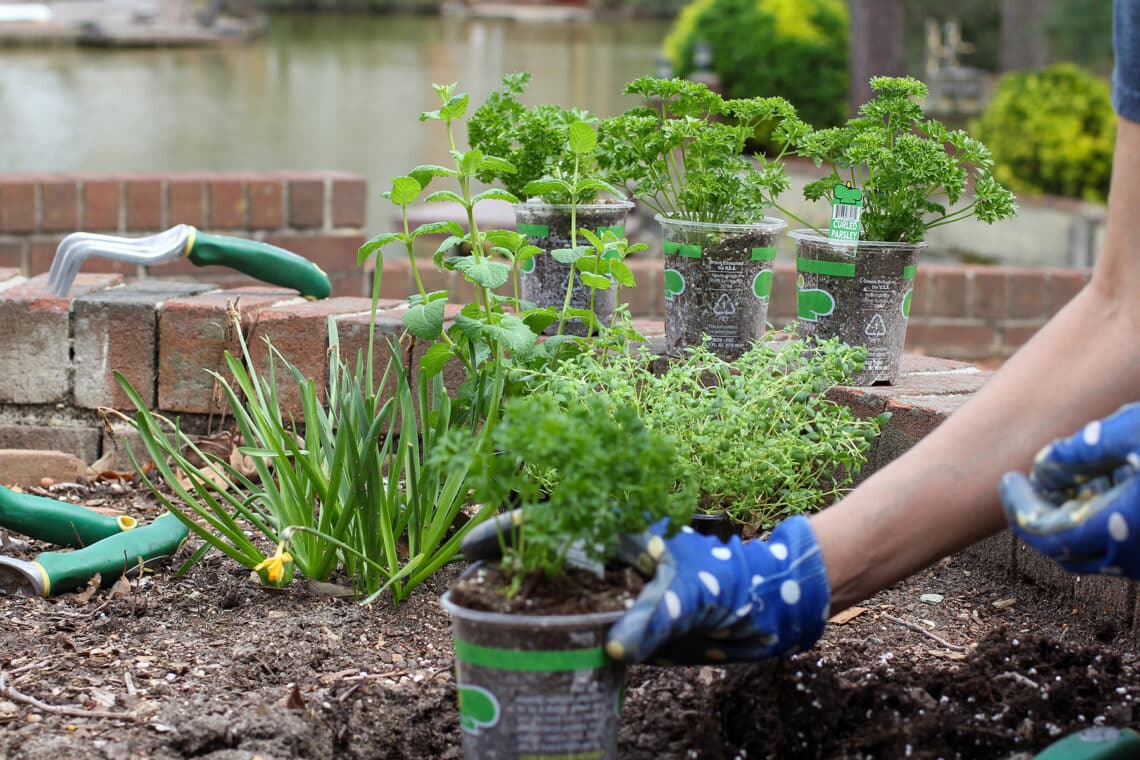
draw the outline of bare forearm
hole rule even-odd
[[[1072,432],[1089,421],[1107,415],[1122,404],[1140,398],[1140,309],[1135,304],[1140,289],[1140,246],[1129,239],[1131,209],[1140,207],[1140,182],[1124,172],[1140,165],[1140,125],[1122,120],[1117,146],[1116,167],[1104,253],[1091,283],[990,380],[972,399],[916,446],[869,479],[838,504],[815,516],[812,523],[822,550],[832,590],[832,610],[844,608],[1004,526],[998,491],[999,478],[1009,470],[1027,470],[1035,453],[1052,439]]]

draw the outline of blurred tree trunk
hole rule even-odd
[[[850,74],[849,108],[852,114],[872,95],[868,81],[872,76],[883,75],[900,76],[906,74],[906,37],[904,0],[849,0],[850,26],[849,70]]]
[[[1046,25],[1050,11],[1050,0],[1001,0],[1000,49],[999,63],[1002,71],[1035,69],[1046,66],[1049,61],[1049,49]]]

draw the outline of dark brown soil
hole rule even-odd
[[[863,386],[896,382],[905,339],[910,297],[914,284],[913,277],[904,278],[904,268],[917,266],[918,249],[911,247],[864,249],[854,253],[847,246],[822,244],[799,240],[797,244],[797,258],[844,265],[855,265],[853,277],[813,272],[807,267],[797,266],[797,297],[800,334],[824,339],[839,337],[844,343],[866,346],[867,354],[864,370],[852,380],[853,384]]]
[[[449,621],[437,601],[463,567],[447,567],[396,610],[385,604],[365,608],[338,594],[342,589],[301,581],[282,591],[263,590],[232,562],[213,553],[181,578],[167,567],[116,589],[81,592],[47,600],[0,597],[0,757],[17,758],[402,758],[417,760],[460,757]],[[1007,585],[952,557],[871,599],[848,621],[831,625],[817,648],[782,662],[725,667],[631,668],[619,742],[620,758],[898,757],[1001,758],[1038,750],[1065,734],[1096,723],[1135,725],[1140,681],[1133,633],[1103,624],[1047,588]],[[123,509],[145,522],[157,516],[148,499],[129,493],[113,497],[104,486],[81,495],[101,509]],[[26,558],[45,548],[11,537],[0,552]],[[918,601],[926,592],[943,595],[935,605]]]
[[[739,357],[767,332],[767,315],[773,263],[771,259],[753,260],[753,251],[768,249],[776,245],[777,234],[762,231],[727,234],[719,234],[664,227],[666,297],[664,319],[667,354],[677,356],[686,348],[698,345],[708,336],[710,350],[727,361]],[[682,248],[680,253],[670,253],[673,243],[696,248]]]
[[[608,570],[600,577],[580,568],[568,567],[557,577],[547,578],[540,572],[529,575],[523,579],[515,593],[510,594],[511,579],[497,565],[480,563],[458,578],[451,588],[451,598],[456,604],[475,610],[506,613],[551,615],[566,615],[627,610],[644,585],[642,577],[630,568]]]
[[[532,259],[533,269],[522,276],[522,297],[540,307],[553,307],[560,310],[564,304],[570,268],[548,255],[551,250],[571,248],[573,244],[570,213],[556,211],[553,207],[536,204],[522,204],[516,213],[519,224],[539,225],[547,229],[546,235],[528,234],[528,241],[546,252]],[[606,204],[594,204],[579,207],[574,220],[579,230],[586,229],[596,233],[599,228],[623,227],[629,210],[624,205]],[[607,324],[611,321],[616,303],[616,288],[593,291],[593,311],[602,323]],[[591,309],[591,289],[578,280],[573,287],[570,304],[572,308]],[[564,330],[565,334],[585,336],[586,327],[579,318],[568,321]],[[585,246],[587,241],[579,232],[576,243]],[[553,334],[558,330],[556,324],[548,329],[547,334]]]

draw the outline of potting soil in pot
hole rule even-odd
[[[925,244],[888,244],[862,241],[857,246],[841,243],[832,243],[817,235],[796,230],[791,233],[797,244],[797,309],[800,334],[824,339],[837,338],[850,345],[866,347],[867,353],[863,371],[852,380],[854,385],[869,385],[894,382],[898,376],[910,310],[918,253]]]
[[[773,278],[773,266],[781,223],[759,225],[750,230],[744,225],[714,226],[657,217],[663,231],[666,352],[675,356],[687,347],[698,345],[708,336],[710,351],[727,360],[738,358],[766,333],[766,319]]]
[[[526,203],[515,207],[519,233],[525,235],[530,243],[545,251],[524,263],[522,277],[522,298],[541,307],[561,308],[565,302],[570,266],[554,259],[548,252],[558,249],[568,249],[572,247],[570,207]],[[624,225],[631,203],[626,203],[592,204],[578,207],[575,218],[577,229],[588,229],[600,236],[608,230],[623,238],[625,234]],[[601,323],[609,324],[616,304],[616,286],[609,289],[593,291],[593,309]],[[572,308],[591,309],[591,289],[577,279],[573,288],[570,304]],[[570,319],[564,329],[564,334],[584,336],[587,328],[580,319]],[[578,245],[588,244],[586,239],[579,234],[577,240]],[[546,331],[550,335],[557,331],[556,323]]]

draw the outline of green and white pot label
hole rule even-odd
[[[909,319],[909,314],[911,308],[913,289],[907,291],[902,300],[900,309],[902,317],[905,319]]]
[[[804,286],[804,279],[801,274],[797,279],[797,315],[799,319],[814,322],[820,317],[829,316],[834,312],[836,302],[832,294],[825,290],[817,288],[807,290]]]
[[[462,685],[457,688],[461,728],[469,733],[478,734],[484,729],[496,726],[501,718],[501,708],[498,700],[493,693],[483,687],[471,685]]]
[[[679,271],[672,269],[665,269],[663,277],[664,283],[665,299],[671,302],[675,297],[684,293],[686,284],[683,276]]]
[[[611,664],[602,647],[562,650],[521,650],[483,646],[460,640],[455,640],[455,656],[460,662],[480,667],[511,671],[550,672],[580,670],[588,670],[607,667]]]
[[[774,270],[761,270],[755,277],[752,284],[752,290],[755,297],[760,300],[768,300],[773,286]]]
[[[517,230],[520,235],[537,238],[544,238],[549,237],[549,226],[544,224],[522,223],[517,224]]]
[[[776,250],[775,246],[769,246],[765,247],[753,247],[751,250],[751,259],[754,261],[767,261],[774,260],[776,256]]]
[[[665,255],[677,255],[688,258],[700,259],[702,255],[702,250],[700,246],[695,244],[686,244],[674,241],[663,241],[663,250]]]
[[[835,185],[833,192],[832,214],[828,234],[828,238],[833,241],[850,242],[858,242],[860,233],[860,222],[863,205],[863,193],[859,188],[853,187],[851,182]]]
[[[856,264],[847,262],[838,262],[798,257],[796,262],[797,272],[847,278],[854,278],[856,274]]]
[[[526,275],[534,272],[536,267],[535,256],[532,256],[523,262],[520,268],[521,273],[525,276]]]

